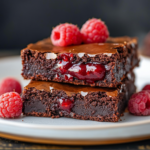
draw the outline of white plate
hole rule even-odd
[[[34,142],[48,143],[69,144],[82,144],[86,145],[93,144],[97,144],[116,143],[132,141],[143,139],[150,137],[150,129],[149,131],[150,123],[150,116],[141,117],[139,116],[134,116],[128,113],[124,113],[126,114],[121,118],[123,120],[116,123],[103,122],[99,122],[86,120],[87,121],[67,118],[61,118],[55,119],[40,117],[25,117],[23,116],[17,119],[0,119],[0,136],[9,138],[14,139],[27,141]],[[21,61],[20,57],[11,57],[7,58],[0,59],[0,79],[11,76],[17,78],[21,82],[23,86],[27,85],[29,81],[27,80],[25,81],[21,76]],[[144,86],[144,84],[150,83],[150,70],[147,68],[150,64],[150,60],[141,56],[141,60],[140,67],[137,69],[135,71],[137,77],[136,84],[139,90]]]

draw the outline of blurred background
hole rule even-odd
[[[150,29],[150,16],[149,18],[150,10],[150,0],[89,0],[0,0],[0,56],[9,55],[20,55],[20,49],[24,48],[28,43],[32,43],[47,37],[50,36],[52,28],[60,23],[70,22],[69,23],[77,24],[80,28],[84,22],[90,18],[94,17],[102,19],[106,24],[110,32],[110,36],[122,36],[126,35],[131,36],[137,36],[139,40],[141,46],[143,39]]]

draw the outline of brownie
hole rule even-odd
[[[110,87],[115,88],[121,84],[127,73],[131,71],[134,67],[138,66],[139,62],[137,51],[137,38],[123,37],[113,38],[109,37],[106,43],[98,43],[75,45],[76,46],[59,47],[52,45],[50,38],[45,39],[34,44],[30,44],[24,49],[21,52],[22,63],[23,67],[22,72],[22,76],[26,79],[50,81],[69,83],[77,85],[84,85],[104,87]]]
[[[132,94],[136,91],[136,86],[135,88],[134,81],[135,77],[133,73],[129,73],[120,86],[116,88],[108,88],[92,87],[80,85],[77,85],[62,83],[47,81],[37,81],[33,80],[25,87],[22,96],[23,102],[23,114],[27,116],[50,117],[55,118],[62,117],[66,117],[85,120],[89,120],[111,122],[117,122],[122,114],[124,110],[127,105],[128,100]]]

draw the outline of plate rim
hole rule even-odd
[[[1,137],[6,138],[8,139],[21,141],[25,142],[36,143],[47,144],[68,145],[96,145],[113,144],[119,144],[123,143],[134,142],[143,140],[150,139],[150,135],[134,137],[123,138],[115,139],[103,139],[105,140],[99,139],[88,139],[90,140],[78,139],[79,140],[74,139],[70,140],[71,139],[56,139],[52,138],[54,139],[48,138],[41,138],[26,136],[17,135],[13,134],[3,133],[1,131],[0,136]]]
[[[37,129],[42,129],[46,130],[48,129],[67,130],[89,130],[106,129],[118,128],[129,127],[136,126],[146,124],[150,124],[150,119],[148,120],[137,121],[131,122],[126,122],[119,124],[116,123],[118,122],[114,122],[114,124],[108,125],[110,124],[106,125],[86,125],[88,126],[80,125],[73,125],[69,126],[61,125],[62,126],[56,125],[40,125],[40,124],[38,125],[34,123],[33,124],[22,122],[13,122],[6,120],[4,119],[6,118],[0,118],[0,123],[2,124],[15,126],[20,127],[24,127],[34,129],[32,128]],[[28,117],[27,115],[26,117]],[[146,117],[145,115],[144,117]]]

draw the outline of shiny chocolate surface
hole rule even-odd
[[[75,93],[80,93],[84,96],[88,94],[88,92],[106,92],[107,96],[109,96],[114,97],[118,95],[119,90],[116,88],[107,88],[93,87],[78,85],[74,85],[70,84],[60,83],[44,81],[32,81],[24,88],[26,89],[34,87],[35,89],[43,91],[43,90],[48,91],[50,91],[54,89],[61,90],[62,90],[69,96],[70,96]]]
[[[100,54],[105,53],[103,54],[109,55],[114,54],[118,52],[117,49],[120,48],[126,48],[126,43],[132,43],[132,45],[137,43],[137,42],[136,38],[125,37],[121,37],[113,38],[109,37],[106,43],[99,43],[85,44],[75,45],[71,46],[63,47],[54,46],[51,42],[50,38],[47,38],[40,41],[34,44],[30,44],[24,49],[22,51],[26,49],[29,49],[33,51],[37,51],[43,53],[50,53],[55,54],[66,53],[70,53],[85,54],[94,54],[92,55]]]

